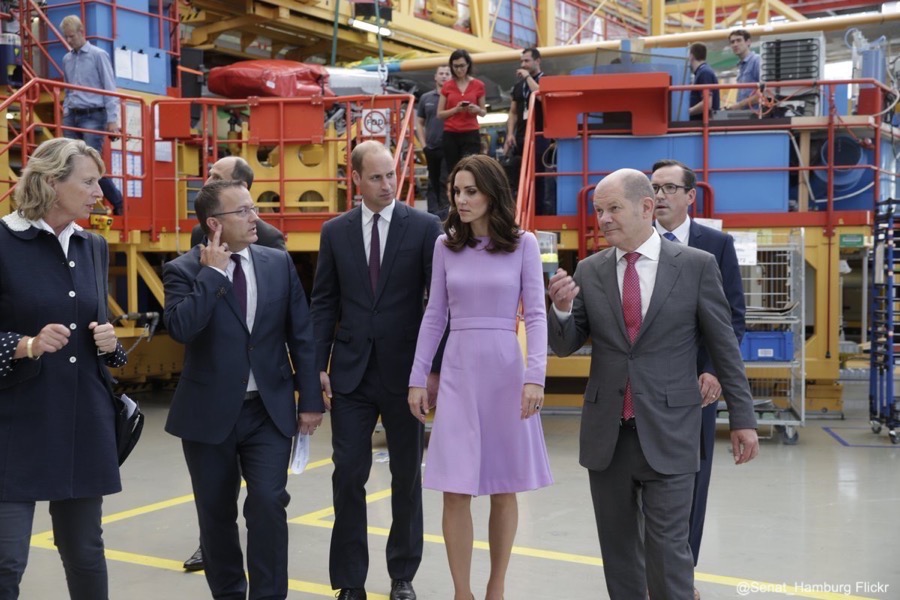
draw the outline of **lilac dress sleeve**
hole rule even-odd
[[[432,361],[444,334],[448,320],[449,305],[444,257],[447,250],[444,244],[445,235],[440,235],[435,243],[432,265],[432,277],[428,303],[420,328],[417,341],[415,357],[410,377],[410,387],[426,387],[427,376],[432,371]]]
[[[527,361],[524,382],[544,386],[546,373],[548,337],[547,330],[545,291],[539,247],[536,239],[532,233],[526,232],[522,237],[521,242],[523,246],[523,260],[521,278],[523,312],[527,345]]]

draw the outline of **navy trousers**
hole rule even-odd
[[[287,596],[288,577],[287,573],[288,531],[286,508],[290,499],[286,486],[292,440],[280,433],[259,397],[245,401],[237,423],[225,441],[219,444],[206,444],[182,440],[183,451],[191,478],[200,529],[206,579],[214,599],[245,600],[247,596],[247,584],[237,522],[238,512],[237,503],[241,475],[247,483],[247,496],[243,509],[247,530],[247,569],[250,581],[249,596],[251,600],[283,599]]]
[[[424,427],[410,414],[406,395],[391,394],[382,384],[373,354],[362,381],[352,394],[334,396],[332,403],[333,487],[335,518],[330,551],[330,578],[333,589],[364,587],[369,564],[365,487],[372,465],[372,436],[379,414],[385,430],[390,459],[392,523],[386,546],[387,568],[391,579],[412,580],[420,564],[423,551],[423,523],[421,469],[424,444]]]
[[[689,538],[695,566],[698,562],[706,511],[711,475],[716,426],[716,411],[717,403],[713,403],[702,410],[701,447],[700,468],[695,477],[693,501],[690,517],[690,531]]]
[[[108,598],[108,581],[101,524],[102,508],[102,497],[51,501],[49,507],[52,522],[54,541],[63,563],[70,599],[75,600],[104,600]],[[27,565],[35,506],[35,502],[0,502],[0,600],[16,600],[19,596],[19,586]]]

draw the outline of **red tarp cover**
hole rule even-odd
[[[329,76],[324,66],[313,64],[308,64],[285,60],[249,60],[222,67],[216,67],[211,70],[208,77],[208,88],[213,93],[230,98],[243,98],[251,96],[270,97],[305,97],[318,95],[335,96],[328,86]]]

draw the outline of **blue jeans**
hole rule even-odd
[[[108,596],[108,580],[101,526],[102,497],[51,501],[49,507],[52,520],[54,541],[63,562],[70,598],[74,600],[105,600]],[[16,600],[19,596],[19,586],[27,564],[35,505],[35,502],[0,502],[0,600]]]
[[[63,117],[63,126],[102,131],[105,131],[107,125],[105,108],[88,113],[75,115],[71,112]],[[103,194],[113,207],[115,214],[121,214],[123,207],[123,199],[120,191],[108,177],[102,177],[99,182]],[[102,155],[105,136],[99,134],[68,130],[64,130],[65,137],[72,139],[83,139],[88,146],[93,148]]]

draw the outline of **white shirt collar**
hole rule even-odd
[[[658,262],[661,248],[661,239],[658,233],[655,229],[651,229],[651,233],[647,240],[634,251],[649,259]],[[616,259],[618,263],[627,252],[616,247]]]
[[[395,199],[390,204],[379,212],[381,219],[387,223],[390,223],[396,201]],[[366,206],[365,203],[361,203],[362,217],[362,224],[365,226],[369,225],[375,213]]]
[[[690,231],[691,219],[688,215],[683,222],[677,227],[670,232],[676,237],[678,242],[688,246]],[[656,221],[655,226],[657,231],[660,235],[664,235],[668,230],[658,221]]]
[[[30,221],[31,225],[37,228],[50,232],[56,237],[60,244],[65,255],[68,257],[68,251],[72,235],[77,231],[82,231],[82,228],[78,224],[73,221],[67,224],[65,228],[57,235],[51,226],[42,218],[35,221]]]

